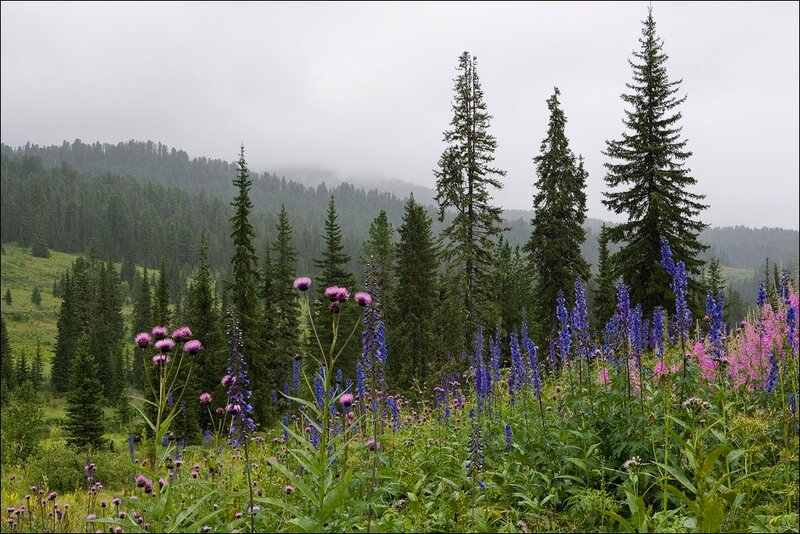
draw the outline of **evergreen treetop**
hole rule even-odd
[[[608,141],[605,153],[611,161],[604,164],[607,170],[605,181],[611,191],[605,192],[603,203],[617,214],[626,213],[628,221],[608,229],[610,242],[622,243],[622,248],[613,256],[617,271],[631,288],[631,300],[641,303],[648,314],[656,304],[669,309],[672,301],[668,275],[660,265],[661,237],[668,239],[675,258],[684,261],[690,277],[690,289],[699,287],[691,275],[699,276],[702,263],[696,255],[707,247],[699,242],[698,235],[707,226],[696,218],[707,206],[701,203],[704,196],[687,190],[697,182],[685,165],[691,155],[678,124],[682,116],[676,109],[687,98],[677,96],[681,80],[670,81],[666,68],[667,55],[663,50],[663,42],[656,34],[656,27],[651,8],[643,25],[640,51],[633,52],[635,60],[629,62],[633,70],[633,82],[626,84],[629,91],[621,97],[628,106],[623,122],[626,128],[619,139]]]

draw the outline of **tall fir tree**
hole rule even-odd
[[[267,365],[271,379],[271,387],[277,391],[281,391],[284,385],[289,379],[291,364],[293,355],[299,352],[299,314],[298,293],[292,285],[296,272],[297,253],[292,244],[292,230],[286,209],[282,204],[276,227],[276,237],[272,247],[273,258],[270,263],[270,284],[267,290],[267,299],[265,307],[266,322],[272,335],[267,349],[268,359]]]
[[[393,225],[389,222],[386,210],[381,210],[370,224],[367,240],[363,243],[362,260],[363,265],[371,264],[373,278],[373,286],[377,285],[378,290],[381,296],[383,308],[383,317],[385,321],[389,321],[386,312],[389,308],[387,300],[391,298],[395,282],[394,268],[395,258],[394,230]]]
[[[147,268],[144,268],[143,273],[139,282],[136,297],[133,303],[133,333],[136,334],[140,332],[149,332],[154,325],[152,319],[152,307],[150,285]],[[140,390],[144,389],[147,384],[145,378],[147,350],[137,347],[133,348],[132,377],[132,385]]]
[[[64,393],[68,390],[71,365],[74,352],[79,341],[85,333],[91,318],[91,309],[93,300],[90,288],[90,281],[92,276],[91,265],[85,258],[79,257],[74,262],[71,269],[64,277],[64,296],[61,303],[57,325],[56,347],[50,377],[53,390],[58,393]]]
[[[560,90],[556,87],[547,104],[550,115],[547,133],[540,146],[540,153],[534,159],[537,178],[535,185],[537,192],[533,200],[534,214],[530,239],[525,246],[534,276],[534,308],[535,330],[539,337],[551,337],[557,329],[556,299],[559,292],[569,293],[577,278],[587,282],[590,275],[589,265],[581,255],[581,246],[586,237],[582,226],[586,216],[586,175],[581,158],[577,162],[564,131],[567,120],[559,101]]]
[[[602,224],[598,240],[598,275],[595,281],[593,304],[593,314],[595,318],[595,328],[601,332],[604,327],[613,314],[616,307],[616,278],[609,253],[608,242],[608,231],[606,225]]]
[[[660,266],[661,237],[668,239],[676,261],[684,261],[689,277],[689,293],[700,296],[698,279],[703,264],[697,254],[708,247],[699,242],[698,235],[707,226],[696,218],[707,206],[701,203],[705,196],[688,191],[697,182],[685,165],[692,153],[687,149],[687,142],[681,138],[681,112],[676,109],[687,97],[676,97],[681,81],[670,81],[667,75],[666,64],[668,57],[663,50],[663,42],[656,34],[656,26],[651,8],[645,21],[640,42],[641,50],[633,53],[636,61],[630,61],[633,71],[633,82],[627,85],[630,92],[621,96],[630,107],[623,121],[626,129],[618,140],[607,141],[606,154],[612,161],[605,164],[607,171],[605,181],[611,191],[605,192],[603,203],[617,214],[627,213],[628,221],[608,229],[610,241],[623,245],[614,256],[615,269],[630,288],[631,301],[641,303],[647,315],[656,305],[670,309],[674,298],[671,290],[669,274]]]
[[[122,293],[119,275],[112,262],[97,262],[92,274],[94,295],[90,320],[87,328],[89,349],[98,366],[98,377],[102,384],[105,397],[113,402],[118,399],[125,385],[122,361],[122,355],[125,332],[125,325],[122,313]]]
[[[724,290],[726,285],[726,282],[722,274],[720,266],[720,262],[718,257],[712,257],[709,261],[705,276],[705,288],[713,291],[715,295]]]
[[[11,306],[13,303],[13,299],[12,295],[11,290],[12,289],[8,288],[4,296],[4,301],[7,306]]]
[[[437,284],[438,252],[436,242],[431,229],[432,222],[424,207],[416,202],[412,194],[406,203],[402,223],[398,230],[400,237],[396,250],[396,263],[397,287],[395,302],[397,312],[387,334],[389,347],[389,376],[393,386],[408,391],[414,382],[421,387],[431,378],[437,368],[434,338],[434,316],[437,304],[438,289]]]
[[[323,348],[327,350],[333,340],[332,315],[330,309],[330,301],[322,294],[325,288],[331,286],[340,286],[348,289],[353,295],[355,288],[355,276],[345,268],[351,258],[343,251],[342,232],[338,223],[334,197],[331,196],[325,222],[325,230],[323,235],[324,247],[321,258],[313,261],[320,270],[318,290],[318,297],[316,301],[317,331]],[[339,334],[338,343],[340,348],[354,327],[358,317],[357,306],[351,301],[342,306],[339,319]],[[351,376],[355,376],[355,366],[360,351],[357,343],[351,341],[335,365]]]
[[[195,359],[195,373],[198,390],[212,394],[213,406],[224,406],[225,392],[220,383],[220,377],[224,375],[227,353],[219,308],[214,293],[214,286],[208,260],[207,242],[204,233],[202,236],[197,269],[189,285],[188,293],[190,305],[186,311],[187,323],[192,330],[195,338],[201,341],[203,349],[200,357]],[[199,425],[204,431],[212,423],[206,410],[201,410],[197,415]],[[196,399],[187,394],[183,396],[192,404],[196,404]]]
[[[162,256],[157,285],[152,303],[151,318],[155,325],[165,326],[169,328],[171,316],[169,307],[170,297],[169,286],[167,276],[166,261]]]
[[[503,187],[498,178],[505,176],[505,171],[492,166],[497,145],[496,139],[488,131],[492,116],[488,113],[477,69],[477,59],[465,51],[460,56],[454,88],[455,96],[452,106],[453,116],[450,129],[444,132],[444,141],[447,145],[435,171],[439,220],[444,222],[446,214],[452,213],[453,219],[442,232],[444,258],[450,263],[451,271],[457,275],[461,299],[467,315],[467,320],[461,329],[466,347],[470,345],[475,329],[483,320],[492,269],[493,238],[501,232],[501,208],[491,205],[491,189],[498,190]]]
[[[5,389],[4,392],[10,391],[13,386],[13,362],[8,334],[4,317],[0,314],[0,381]],[[3,404],[8,400],[4,393],[2,400]]]
[[[82,339],[75,351],[69,382],[69,390],[67,398],[66,419],[65,429],[68,443],[81,448],[96,448],[102,445],[105,428],[103,418],[103,387],[98,377],[98,366],[89,350],[87,337]]]
[[[250,378],[253,389],[252,403],[256,422],[264,425],[267,421],[270,399],[270,390],[267,385],[267,375],[265,356],[262,346],[262,334],[260,330],[263,324],[259,293],[258,259],[254,247],[255,233],[249,217],[253,207],[249,194],[252,185],[242,147],[237,165],[237,176],[233,182],[238,192],[232,203],[234,212],[230,220],[232,227],[231,237],[234,248],[234,254],[231,260],[233,279],[227,286],[230,297],[230,305],[238,318],[243,332],[244,346],[243,353],[249,367]]]
[[[533,292],[533,273],[526,259],[522,255],[519,245],[512,247],[506,239],[501,235],[494,254],[496,267],[493,286],[494,290],[493,299],[497,306],[497,319],[496,324],[500,326],[501,335],[505,338],[513,331],[517,330],[521,327],[523,316],[523,310],[527,310],[534,301]]]
[[[17,359],[16,366],[14,373],[14,380],[16,384],[21,384],[27,381],[30,381],[30,369],[28,365],[27,358],[25,351],[21,351]]]

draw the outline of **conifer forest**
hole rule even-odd
[[[711,210],[733,198],[709,193],[692,164],[705,147],[684,134],[684,122],[698,112],[685,88],[695,70],[680,73],[667,55],[681,38],[680,29],[657,23],[660,5],[627,4],[641,22],[626,33],[628,54],[613,59],[626,68],[615,84],[614,123],[607,127],[602,153],[578,153],[572,119],[582,113],[563,86],[525,96],[548,120],[528,126],[534,137],[515,141],[497,135],[492,79],[505,74],[476,48],[450,55],[448,122],[439,123],[427,183],[413,192],[341,181],[308,183],[252,163],[253,141],[228,138],[229,161],[194,154],[154,141],[11,143],[11,127],[3,126],[1,173],[2,308],[0,358],[2,532],[796,532],[800,531],[798,230],[712,225]],[[498,154],[502,143],[526,145],[528,176],[513,176]],[[526,210],[505,209],[495,199],[513,180],[524,185]],[[606,219],[589,217],[590,187],[600,188]],[[731,196],[761,185],[727,185]]]

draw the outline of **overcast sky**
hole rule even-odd
[[[489,111],[494,117],[490,131],[497,137],[496,165],[508,171],[504,189],[494,197],[505,208],[531,209],[534,177],[532,160],[547,129],[546,101],[555,85],[560,88],[572,149],[585,157],[589,173],[588,216],[620,221],[602,206],[605,140],[621,135],[624,104],[619,97],[632,77],[628,60],[637,45],[648,2],[604,3],[386,3],[194,3],[1,3],[2,75],[0,136],[6,144],[60,144],[62,140],[117,142],[131,139],[160,141],[194,155],[235,160],[240,142],[244,142],[250,167],[260,171],[305,164],[335,171],[342,177],[370,174],[434,187],[432,171],[443,149],[442,134],[451,119],[452,84],[458,55],[465,49],[476,56]],[[694,155],[688,162],[710,207],[701,218],[712,225],[780,226],[797,229],[799,216],[798,3],[653,3],[658,33],[665,41],[670,79],[682,79],[684,134]]]

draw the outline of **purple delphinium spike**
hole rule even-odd
[[[776,356],[774,348],[769,352],[769,364],[768,371],[764,387],[767,392],[771,394],[774,390],[778,382],[778,365]]]
[[[557,305],[556,314],[559,324],[559,330],[558,334],[560,355],[561,357],[562,367],[565,367],[569,358],[571,346],[571,339],[569,315],[566,308],[565,299],[563,291],[559,291],[557,298]]]
[[[504,428],[506,448],[507,452],[511,452],[513,449],[513,433],[512,428],[509,424],[505,424]]]
[[[577,352],[580,357],[584,359],[588,358],[590,349],[589,344],[589,330],[588,315],[586,299],[586,293],[580,280],[576,279],[574,288],[575,300],[575,306],[572,311],[572,328],[576,335],[577,345]]]
[[[227,376],[232,377],[228,381],[228,402],[227,411],[231,414],[230,433],[235,450],[246,439],[248,434],[256,430],[252,415],[252,407],[250,400],[253,392],[249,389],[250,383],[247,377],[247,366],[245,358],[241,351],[243,346],[242,332],[237,318],[231,315],[229,326],[229,333],[230,337],[228,343],[230,348],[227,372]]]
[[[551,339],[549,343],[549,360],[551,372],[555,372],[558,366],[556,356],[556,339]]]
[[[712,360],[721,361],[724,356],[724,346],[722,338],[723,332],[723,316],[724,300],[723,292],[719,291],[715,299],[712,290],[707,290],[706,311],[709,318],[709,335]]]
[[[766,286],[764,281],[761,281],[758,291],[757,298],[757,304],[760,310],[764,305],[767,299]]]

